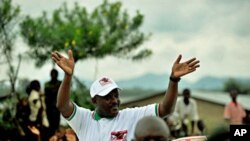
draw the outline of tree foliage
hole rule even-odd
[[[250,80],[247,80],[243,81],[245,80],[240,80],[232,78],[231,78],[227,80],[224,85],[224,91],[227,92],[228,92],[233,89],[237,90],[239,93],[246,94],[250,94],[249,81]]]
[[[17,28],[15,28],[18,22],[18,18],[20,11],[20,10],[19,6],[13,6],[11,0],[1,0],[0,3],[0,49],[0,59],[2,63],[0,63],[8,66],[8,73],[9,79],[11,86],[11,94],[14,94],[15,92],[15,84],[17,79],[19,67],[20,67],[21,59],[21,55],[14,56],[13,53],[14,48],[13,43],[14,43],[17,31],[15,29]],[[13,60],[15,56],[18,60],[18,65],[16,66],[12,63],[14,62]]]
[[[27,16],[20,26],[21,28],[21,33],[25,41],[30,45],[29,56],[35,60],[37,66],[42,66],[50,58],[49,54],[54,50],[63,51],[72,48],[74,55],[75,61],[82,60],[88,58],[102,58],[109,55],[122,58],[138,60],[151,55],[151,50],[147,49],[139,49],[139,47],[148,36],[145,36],[139,29],[143,22],[143,16],[138,10],[134,17],[130,17],[127,11],[122,11],[122,6],[121,2],[110,3],[106,0],[102,4],[96,7],[92,12],[88,12],[86,8],[80,6],[76,2],[73,9],[68,9],[66,2],[59,8],[54,11],[52,15],[48,15],[45,11],[42,16],[34,18]]]

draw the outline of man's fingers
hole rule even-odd
[[[192,62],[189,64],[189,67],[192,67],[196,65],[201,61],[197,60]]]
[[[53,56],[51,57],[53,61],[57,64],[58,64],[58,61],[60,60],[58,60],[54,57]]]
[[[182,55],[179,55],[175,62],[175,64],[178,64],[180,61],[182,57]]]
[[[68,51],[68,56],[70,60],[74,60],[72,50],[70,48]]]
[[[195,71],[199,66],[200,68],[200,65],[196,64],[198,65],[191,66],[193,67],[189,66],[188,71],[191,72]]]
[[[197,59],[195,58],[193,58],[189,60],[185,62],[185,63],[189,64],[193,62],[193,61]]]
[[[58,52],[56,50],[55,54],[60,58],[62,58],[62,55]]]
[[[195,69],[199,67],[200,67],[200,65],[196,65],[192,67],[195,68]]]
[[[50,55],[55,59],[53,60],[59,61],[61,57],[62,59],[62,57],[58,52],[54,52]]]

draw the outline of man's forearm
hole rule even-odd
[[[166,92],[163,100],[161,104],[160,105],[160,113],[159,113],[161,117],[163,117],[169,114],[173,111],[176,101],[178,93],[178,82],[174,82],[170,80],[169,79],[169,83],[168,88]]]
[[[67,110],[66,115],[70,114],[73,110],[73,105],[70,101],[70,92],[71,82],[72,76],[67,75],[65,74],[64,78],[60,86],[58,91],[57,102],[57,107],[62,114],[64,114]]]

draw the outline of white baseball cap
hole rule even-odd
[[[112,79],[105,76],[103,77],[102,77],[93,82],[91,86],[90,91],[91,98],[92,98],[97,95],[101,96],[105,96],[106,95],[113,90],[117,88],[120,89],[116,83]]]

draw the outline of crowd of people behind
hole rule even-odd
[[[58,74],[57,70],[52,69],[51,74],[51,80],[45,83],[44,94],[41,90],[41,84],[37,79],[30,82],[26,89],[27,94],[27,98],[23,98],[17,105],[17,112],[16,116],[20,124],[22,130],[20,140],[26,141],[28,140],[33,141],[72,141],[90,139],[98,140],[102,137],[102,133],[107,132],[111,132],[111,137],[107,137],[103,136],[103,140],[111,139],[113,141],[127,141],[128,138],[137,141],[154,139],[163,141],[172,140],[183,137],[194,136],[206,136],[206,127],[204,121],[199,116],[197,108],[198,108],[196,101],[191,96],[191,91],[185,88],[182,93],[182,97],[177,99],[177,85],[180,80],[180,77],[196,70],[199,66],[199,62],[194,58],[180,64],[181,56],[179,56],[173,65],[169,85],[162,103],[149,105],[141,107],[130,108],[119,111],[120,100],[119,97],[119,86],[110,78],[106,77],[102,77],[98,79],[91,85],[90,94],[92,101],[96,108],[94,111],[79,107],[69,99],[71,77],[73,73],[74,63],[72,52],[68,51],[69,59],[65,58],[58,53],[52,54],[52,58],[59,67],[66,73],[63,81],[57,80]],[[225,107],[224,118],[231,124],[243,124],[242,120],[246,115],[245,111],[241,105],[237,101],[237,91],[230,91],[232,101]],[[70,127],[60,128],[60,113],[66,119]],[[120,131],[112,131],[114,127]],[[133,131],[133,135],[129,134],[129,130]],[[128,130],[119,130],[126,127]]]
[[[33,80],[27,85],[26,90],[27,96],[22,98],[18,103],[17,106],[16,118],[19,124],[19,128],[20,136],[19,140],[28,141],[26,140],[35,141],[39,140],[42,141],[74,141],[78,139],[72,129],[68,127],[60,127],[60,113],[56,106],[57,96],[57,92],[59,88],[61,83],[58,79],[58,72],[55,68],[50,71],[51,80],[45,83],[44,88],[44,94],[42,91],[40,82],[37,80]]]
[[[23,130],[23,134],[19,140],[44,141],[76,141],[78,140],[77,136],[73,130],[69,127],[60,127],[60,113],[56,107],[57,92],[62,81],[57,80],[58,73],[54,68],[51,72],[51,80],[45,83],[45,94],[42,93],[40,89],[41,88],[39,80],[34,80],[27,86],[26,90],[28,97],[21,99],[17,106],[17,112],[16,116],[19,120],[21,126]],[[142,133],[153,133],[155,130],[160,132],[157,134],[162,134],[162,137],[158,135],[158,138],[167,138],[172,140],[183,137],[194,136],[206,136],[205,130],[206,128],[204,121],[199,118],[198,109],[196,101],[191,97],[191,91],[188,89],[184,89],[182,93],[182,97],[178,98],[176,103],[174,112],[172,114],[162,118],[164,120],[155,119],[151,116],[144,119],[137,124],[135,131],[135,137],[140,135]],[[243,119],[246,115],[245,111],[241,104],[237,102],[237,91],[232,89],[229,93],[232,100],[225,106],[224,115],[225,120],[230,124],[243,124]],[[222,136],[219,132],[223,131],[224,138],[229,135],[229,131],[224,129],[214,133]],[[217,137],[215,136],[211,136],[211,140]],[[147,124],[144,122],[149,122],[153,124]],[[198,129],[195,134],[195,128]],[[148,130],[148,132],[142,131],[144,130]],[[165,134],[161,133],[164,132]]]

